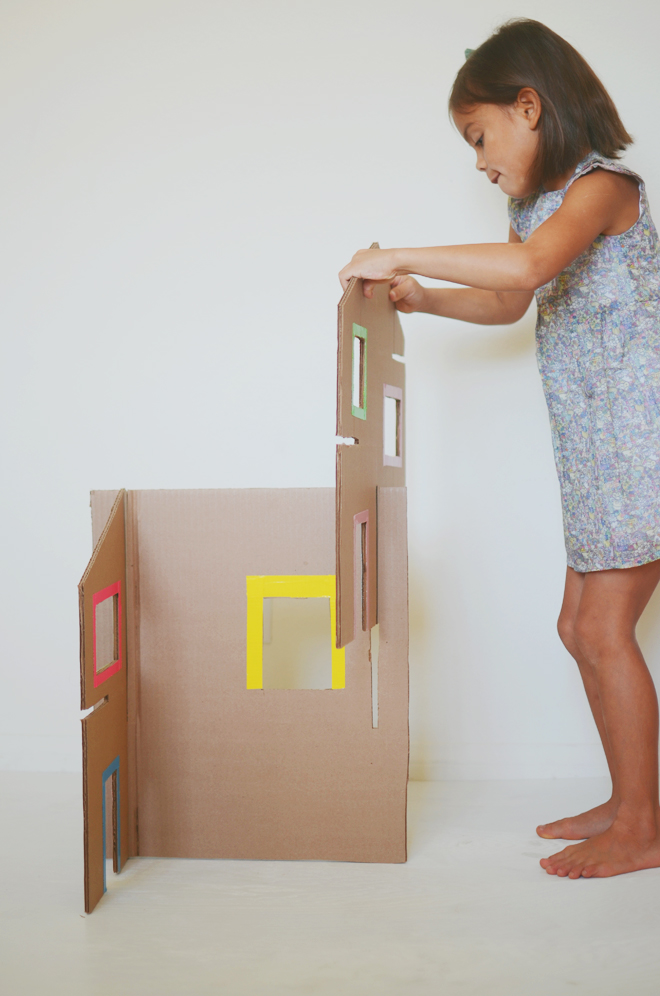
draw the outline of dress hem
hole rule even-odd
[[[647,556],[635,559],[629,562],[621,563],[612,563],[604,565],[581,567],[576,566],[568,560],[566,565],[577,573],[589,573],[607,570],[621,569],[619,570],[640,566],[660,560],[660,549]]]

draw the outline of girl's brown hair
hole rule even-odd
[[[569,43],[537,20],[515,19],[504,24],[478,48],[471,52],[456,76],[449,99],[449,112],[464,112],[479,104],[514,105],[522,88],[531,87],[538,93],[542,107],[538,128],[539,144],[535,170],[538,184],[562,175],[572,168],[592,149],[609,158],[616,158],[633,140],[624,127],[613,102],[603,85],[586,61]]]

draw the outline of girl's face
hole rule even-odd
[[[533,176],[533,166],[537,155],[539,136],[536,129],[541,111],[540,101],[535,91],[529,88],[520,91],[517,103],[512,105],[480,104],[464,112],[455,112],[453,116],[455,124],[466,140],[475,149],[477,156],[476,168],[486,174],[491,183],[496,183],[504,193],[515,198],[526,197],[533,193],[538,185]]]

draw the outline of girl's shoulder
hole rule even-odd
[[[608,158],[596,151],[592,151],[577,164],[563,188],[553,191],[538,190],[534,194],[522,199],[509,198],[508,213],[511,226],[518,236],[524,241],[537,227],[560,207],[566,195],[574,183],[579,179],[592,175],[598,185],[605,177],[605,172],[613,179],[613,174],[618,174],[622,183],[624,179],[634,180],[639,189],[640,213],[647,209],[644,183],[641,177],[619,161]]]
[[[576,180],[588,174],[599,170],[603,170],[613,173],[619,174],[636,180],[640,187],[644,187],[644,181],[639,175],[618,160],[614,160],[607,157],[596,151],[592,151],[578,163],[572,175],[569,179],[564,189],[564,193],[569,189]]]

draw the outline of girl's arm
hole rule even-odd
[[[424,288],[411,276],[396,276],[391,282],[390,298],[395,304],[398,310],[405,313],[422,312],[478,324],[491,325],[505,325],[518,321],[526,312],[533,297],[533,291],[497,291],[474,288],[458,289]],[[521,240],[514,230],[510,229],[509,242],[521,244]],[[365,296],[372,297],[373,282],[365,282]]]
[[[415,274],[492,291],[532,291],[552,280],[574,260],[601,234],[619,234],[631,225],[621,226],[621,218],[630,218],[633,225],[638,213],[638,194],[627,177],[600,168],[573,182],[560,208],[538,227],[525,243],[470,245],[414,249],[360,250],[339,274],[344,289],[353,275],[375,281],[392,280],[397,276]]]

